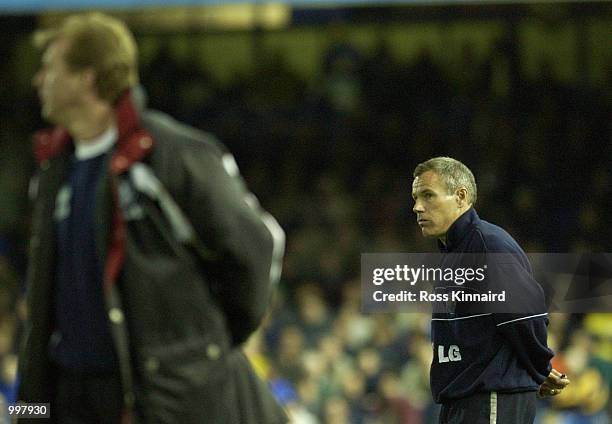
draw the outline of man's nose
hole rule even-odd
[[[415,213],[419,213],[424,211],[422,206],[420,202],[416,201],[413,207],[413,212]]]

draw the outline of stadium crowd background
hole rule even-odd
[[[522,52],[529,40],[517,34],[517,26],[500,22],[501,35],[481,50],[467,40],[459,50],[441,55],[425,43],[409,55],[398,56],[383,35],[366,52],[351,37],[351,24],[333,24],[316,73],[305,76],[291,68],[282,51],[263,50],[248,72],[221,79],[193,56],[176,54],[175,45],[150,33],[140,39],[155,46],[141,64],[141,77],[151,106],[217,135],[233,152],[251,189],[280,222],[289,236],[280,292],[262,328],[245,347],[261,375],[266,377],[297,423],[435,423],[436,409],[430,398],[427,378],[431,353],[428,316],[417,314],[362,314],[360,310],[360,252],[430,251],[436,246],[422,239],[411,210],[411,172],[416,163],[441,153],[458,158],[472,168],[479,184],[478,212],[486,219],[504,226],[528,252],[610,251],[612,212],[612,51],[609,46],[597,79],[577,73],[561,78],[555,56],[541,56],[536,72],[526,73]],[[29,140],[31,130],[42,126],[35,94],[29,85],[33,67],[27,33],[36,27],[36,17],[1,17],[6,31],[0,37],[0,122],[0,402],[13,400],[17,382],[15,353],[24,316],[23,287],[28,220],[27,181],[34,167]],[[558,352],[554,366],[569,375],[573,384],[561,395],[539,405],[538,423],[608,423],[611,415],[612,361],[612,318],[605,314],[554,314],[551,319],[549,344]]]

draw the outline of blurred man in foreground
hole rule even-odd
[[[515,258],[510,279],[515,284],[525,283],[520,290],[528,293],[529,305],[518,305],[519,310],[507,311],[512,313],[492,313],[462,305],[447,304],[440,309],[435,309],[432,318],[432,338],[434,354],[431,370],[431,387],[435,402],[442,404],[440,423],[447,424],[469,423],[474,424],[526,424],[534,422],[536,408],[536,396],[556,396],[570,382],[566,377],[551,367],[550,360],[554,354],[547,346],[547,328],[548,319],[542,290],[531,277],[531,268],[524,252],[512,237],[501,228],[480,219],[473,207],[477,196],[476,182],[472,173],[464,164],[452,158],[436,157],[420,164],[415,168],[412,193],[417,221],[425,237],[436,238],[445,263],[441,266],[455,268],[473,265],[475,256],[486,257],[497,254],[509,254]],[[438,285],[436,291],[450,288]],[[487,285],[492,286],[494,282],[485,280]]]
[[[145,110],[136,100],[137,49],[132,36],[124,23],[103,14],[72,15],[57,28],[39,32],[34,39],[44,50],[41,68],[34,78],[45,119],[58,126],[35,135],[35,149],[40,168],[33,185],[34,206],[28,284],[29,319],[19,365],[21,380],[19,399],[26,402],[50,402],[53,422],[74,423],[164,422],[173,423],[285,423],[287,418],[263,382],[256,377],[239,347],[258,326],[267,308],[273,285],[278,281],[284,242],[283,230],[246,189],[232,156],[211,136],[184,125],[159,112]]]

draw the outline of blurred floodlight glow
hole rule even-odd
[[[261,4],[256,7],[252,4],[241,4],[212,5],[204,7],[192,7],[188,8],[178,7],[164,9],[154,8],[141,10],[138,14],[129,15],[130,26],[135,29],[157,28],[155,30],[172,30],[176,28],[182,28],[186,30],[247,30],[257,27],[267,29],[277,29],[289,26],[291,19],[291,11],[289,6],[285,4]]]
[[[144,7],[193,6],[216,5],[243,3],[246,0],[0,0],[0,12],[37,12],[69,10],[90,9],[140,9]],[[260,3],[252,0],[251,4]]]
[[[184,31],[250,30],[256,27],[271,30],[285,28],[291,23],[291,9],[289,5],[277,3],[268,3],[255,5],[250,3],[214,5],[194,7],[154,7],[139,9],[138,13],[122,12],[123,9],[114,9],[113,13],[128,22],[131,28],[140,32],[145,32],[153,27],[157,31],[174,31],[178,28]],[[43,11],[39,23],[43,26],[54,26],[70,12],[63,10]]]

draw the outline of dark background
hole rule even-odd
[[[429,423],[436,416],[428,391],[428,366],[431,359],[428,317],[416,314],[360,314],[359,261],[361,252],[428,252],[436,247],[421,237],[412,213],[411,174],[416,164],[433,156],[454,156],[475,172],[479,191],[477,209],[482,218],[505,227],[528,252],[610,252],[612,191],[612,43],[612,2],[583,3],[326,7],[281,7],[274,14],[262,4],[229,10],[230,21],[212,17],[204,8],[125,11],[115,12],[132,27],[140,47],[141,80],[152,106],[219,137],[232,150],[250,188],[287,231],[288,242],[283,276],[273,312],[246,348],[259,372],[269,380],[278,396],[291,410],[296,423]],[[31,81],[40,57],[30,44],[31,31],[62,18],[61,12],[35,15],[0,15],[0,257],[0,387],[6,399],[13,397],[15,352],[24,311],[22,299],[29,216],[26,186],[35,166],[29,138],[33,130],[44,127]],[[612,321],[607,314],[557,315],[551,317],[550,343],[558,353],[554,366],[570,375],[574,384],[553,402],[540,402],[541,423],[602,423],[610,410],[609,392],[612,381]],[[239,12],[251,17],[240,24]]]

